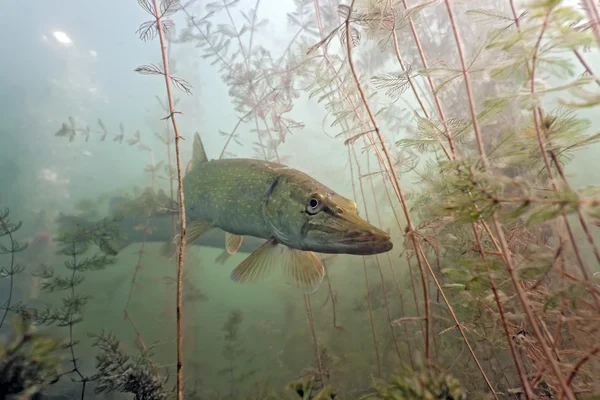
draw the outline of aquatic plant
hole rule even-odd
[[[0,279],[9,278],[9,287],[6,299],[0,310],[3,310],[0,320],[0,328],[2,327],[9,312],[13,312],[19,314],[25,314],[27,308],[21,302],[13,302],[13,295],[15,274],[16,276],[24,271],[24,267],[18,264],[16,258],[18,253],[23,251],[27,248],[27,244],[22,244],[17,241],[13,234],[21,228],[22,224],[20,221],[15,223],[9,218],[10,210],[7,208],[0,210],[0,237],[8,237],[8,247],[0,242],[0,255],[9,255],[10,261],[6,266],[0,266]]]
[[[288,384],[288,388],[294,392],[303,400],[332,400],[336,398],[335,392],[332,386],[328,385],[324,388],[318,389],[314,387],[314,378],[308,378],[295,381]]]
[[[230,398],[236,398],[239,394],[237,385],[253,377],[256,371],[252,369],[247,369],[249,364],[254,356],[248,353],[240,333],[241,325],[243,321],[243,313],[239,310],[231,310],[227,319],[223,325],[222,329],[224,336],[223,356],[229,365],[223,369],[219,370],[219,374],[229,376]]]
[[[165,118],[170,119],[174,131],[177,172],[180,222],[179,247],[177,269],[177,291],[176,304],[177,326],[177,399],[182,400],[184,391],[183,384],[183,361],[182,302],[182,286],[184,251],[185,247],[186,222],[183,185],[183,177],[180,150],[180,142],[181,138],[176,120],[176,112],[171,88],[172,84],[191,95],[190,85],[185,81],[170,75],[165,36],[174,28],[174,23],[168,17],[176,12],[180,6],[179,0],[161,0],[159,9],[159,0],[139,0],[138,2],[142,8],[152,16],[152,20],[141,25],[138,31],[142,40],[152,39],[155,35],[159,36],[162,58],[162,69],[154,65],[138,67],[135,71],[145,74],[158,74],[164,76],[169,109],[169,115]]]
[[[44,265],[34,274],[43,280],[40,286],[41,290],[47,292],[65,292],[65,297],[62,298],[62,305],[58,307],[46,306],[41,309],[34,309],[30,311],[33,322],[39,325],[53,325],[66,328],[68,332],[68,340],[64,347],[69,353],[70,357],[69,361],[73,366],[62,375],[75,375],[74,381],[81,384],[81,398],[85,396],[86,385],[92,378],[82,372],[80,362],[76,354],[75,349],[79,342],[76,338],[75,326],[82,322],[84,308],[91,296],[82,294],[75,289],[85,280],[85,273],[100,271],[115,263],[114,255],[116,254],[114,243],[117,233],[114,226],[105,218],[91,227],[82,226],[70,231],[63,231],[56,240],[60,247],[58,254],[68,257],[64,264],[65,268],[71,272],[66,275],[56,272],[54,268]],[[97,247],[100,251],[90,256],[88,255],[93,246]]]
[[[35,331],[30,322],[17,315],[12,324],[12,333],[6,342],[0,342],[0,398],[5,399],[14,396],[20,398],[29,398],[41,392],[45,387],[58,381],[61,373],[63,358],[62,354],[63,346],[62,341]]]
[[[140,355],[134,359],[123,351],[119,341],[113,334],[101,332],[97,335],[89,335],[95,339],[94,346],[100,350],[96,357],[96,366],[97,372],[91,379],[96,382],[95,393],[109,393],[115,391],[132,394],[136,400],[160,400],[167,399],[170,393],[165,387],[167,381],[155,372],[156,367],[151,360],[151,348],[140,349]]]
[[[447,162],[440,160],[438,166],[430,169],[430,171],[436,173],[440,180],[434,179],[437,185],[432,187],[433,191],[429,193],[428,200],[442,196],[443,200],[450,199],[446,206],[436,203],[424,208],[424,215],[434,210],[443,210],[442,214],[448,212],[454,215],[453,224],[470,223],[474,225],[472,230],[475,236],[467,239],[473,243],[483,261],[479,263],[487,267],[483,268],[477,282],[484,282],[498,279],[498,266],[491,263],[489,259],[490,254],[482,246],[482,240],[486,241],[483,245],[487,245],[488,238],[482,238],[478,235],[484,233],[492,239],[490,243],[496,247],[494,256],[499,256],[505,265],[508,277],[513,283],[513,287],[529,325],[531,326],[544,358],[550,365],[549,369],[555,375],[556,383],[565,394],[570,397],[564,381],[558,375],[560,371],[550,352],[550,347],[545,344],[546,339],[541,336],[542,334],[538,327],[538,322],[533,317],[532,304],[521,287],[523,280],[516,274],[517,268],[515,262],[519,262],[524,268],[520,257],[515,258],[515,247],[510,248],[505,234],[507,227],[501,225],[506,222],[510,225],[510,217],[515,218],[514,214],[505,213],[499,214],[498,211],[501,207],[505,210],[509,209],[501,197],[492,193],[501,192],[505,187],[530,188],[530,184],[525,183],[521,180],[515,180],[508,176],[500,178],[495,174],[492,179],[490,170],[491,162],[503,160],[497,154],[503,152],[496,147],[492,158],[487,158],[486,152],[481,150],[485,147],[484,139],[481,135],[479,124],[483,126],[489,122],[488,118],[509,104],[501,100],[510,98],[514,100],[519,98],[527,102],[534,100],[528,95],[502,95],[496,99],[491,99],[485,104],[489,107],[478,114],[474,110],[474,106],[469,77],[470,68],[466,63],[462,51],[460,38],[449,2],[446,2],[447,9],[451,24],[450,28],[455,34],[459,49],[460,62],[462,66],[457,77],[464,76],[468,98],[468,103],[472,119],[471,124],[456,120],[452,122],[456,125],[450,127],[456,135],[473,130],[475,137],[475,157],[471,156],[467,161],[459,161],[456,151],[450,150],[443,152],[448,155],[451,161]],[[559,217],[563,210],[568,209],[568,201],[564,199],[564,195],[558,195],[559,199],[549,200],[549,204],[539,205],[537,210],[531,210],[537,208],[535,199],[530,200],[530,196],[523,196],[521,200],[516,200],[515,205],[525,206],[520,210],[524,213],[532,211],[535,216],[543,216],[541,220],[537,218],[530,219],[530,223],[546,221]],[[531,43],[529,49],[536,50],[547,27],[563,27],[564,20],[559,24],[551,25],[547,22],[543,23],[543,19],[551,15],[553,9],[557,4],[536,3],[531,5],[529,17],[520,21],[528,20],[531,25]],[[455,148],[455,144],[448,128],[447,119],[443,121],[446,125],[445,131],[436,134],[431,128],[439,125],[435,123],[423,124],[424,137],[433,146],[442,140],[448,140],[449,149]],[[499,40],[507,51],[517,51],[513,46],[518,42],[523,44],[521,37],[515,36],[521,33],[507,34],[508,38],[495,32],[496,35],[491,35],[491,41]],[[519,53],[519,57],[509,53],[510,60],[501,67],[515,67],[515,63],[531,72],[531,64],[522,64],[522,60],[530,57],[528,53]],[[570,241],[574,250],[575,264],[581,264],[577,256],[577,245],[570,237],[568,223],[566,229],[566,241]],[[557,7],[557,18],[573,16],[567,7],[561,7],[559,12]],[[500,297],[496,296],[496,292],[493,288],[494,284],[490,283],[492,290],[488,289],[500,311],[503,307],[500,303]],[[425,252],[417,247],[415,243],[409,243],[409,248],[426,260]],[[465,334],[457,320],[456,315],[453,310],[449,308],[452,317],[463,337],[466,341]],[[571,84],[564,87],[578,87],[582,83],[578,78]],[[593,143],[593,138],[585,138],[574,143]],[[535,69],[537,49],[533,54],[533,71]],[[535,81],[531,73],[525,76],[525,80]],[[479,203],[482,195],[488,198],[484,205]],[[446,191],[447,187],[443,182],[455,188],[450,192]],[[545,44],[544,48],[548,51],[553,48],[551,44]],[[489,222],[496,231],[495,235],[489,230]],[[487,49],[497,49],[498,46],[488,44]],[[455,179],[450,176],[456,172],[461,178]],[[547,270],[537,277],[545,279]],[[508,342],[513,341],[506,328]],[[514,141],[504,143],[509,146],[514,146]],[[541,159],[544,159],[547,150],[543,150]],[[411,236],[418,235],[422,237],[426,235],[416,232]],[[490,271],[494,271],[491,280],[483,277],[490,277]],[[539,110],[535,110],[538,106],[534,105],[534,113],[540,114]],[[517,161],[514,153],[512,153],[510,159]],[[572,208],[581,210],[579,203]],[[528,386],[526,380],[522,379],[524,387]],[[541,92],[536,89],[535,94],[539,97]],[[533,115],[534,124],[539,116]],[[485,14],[498,14],[488,10]],[[530,154],[527,150],[523,150],[523,155]],[[593,250],[595,245],[588,239]],[[560,169],[560,163],[556,163],[555,167]],[[540,22],[543,27],[539,35]],[[431,181],[431,176],[427,176],[427,182]],[[585,287],[589,285],[585,283],[585,274],[583,274]],[[415,40],[419,40],[414,30]],[[411,235],[410,225],[407,234]],[[503,32],[508,31],[504,25]],[[565,207],[557,205],[562,202]],[[581,227],[586,230],[584,222]],[[448,246],[443,242],[442,248]],[[445,118],[440,110],[441,118]],[[472,356],[475,352],[470,348]],[[516,14],[513,20],[518,20]],[[418,145],[423,145],[422,139]],[[592,300],[596,296],[592,293]],[[492,184],[494,179],[497,185]],[[426,263],[429,270],[430,264]],[[579,38],[585,40],[585,36]],[[481,227],[475,226],[481,223]],[[435,278],[432,270],[431,275]],[[483,372],[481,365],[479,369]],[[436,217],[441,213],[437,212]],[[502,318],[502,311],[499,312]],[[562,36],[565,31],[561,31]],[[534,86],[532,82],[532,92]],[[518,162],[523,162],[520,158]],[[502,324],[506,324],[505,319]],[[518,359],[514,361],[518,364]],[[528,397],[532,396],[528,392]],[[409,239],[414,242],[413,238]],[[551,58],[548,62],[552,62]]]
[[[248,123],[256,134],[257,142],[253,142],[253,147],[258,157],[267,160],[284,162],[286,158],[279,155],[279,145],[285,142],[285,137],[304,125],[292,119],[287,115],[293,110],[293,101],[298,95],[298,90],[293,84],[296,77],[303,73],[301,67],[305,60],[293,53],[294,46],[299,43],[303,33],[311,28],[304,19],[307,16],[305,6],[291,22],[297,30],[289,44],[278,58],[267,48],[255,38],[268,23],[267,19],[259,17],[259,1],[253,9],[245,11],[239,10],[240,1],[213,1],[204,7],[202,18],[195,18],[189,10],[193,8],[196,1],[189,2],[181,8],[188,18],[188,26],[182,30],[176,42],[192,42],[203,51],[202,57],[217,65],[224,81],[229,87],[235,111],[241,115],[231,132],[219,131],[226,139],[220,158],[236,156],[229,148],[232,141],[241,144],[238,128]],[[212,20],[222,13],[227,19],[227,24],[218,24],[215,30]],[[232,15],[238,11],[244,21],[241,28]]]
[[[374,385],[375,393],[360,397],[360,399],[369,400],[407,400],[411,399],[420,400],[436,399],[443,400],[466,400],[467,396],[459,381],[447,374],[434,371],[434,369],[425,367],[422,364],[419,369],[415,369],[406,367],[402,368],[392,376],[388,382],[377,383]]]

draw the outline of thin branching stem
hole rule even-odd
[[[366,288],[366,298],[369,321],[371,329],[372,336],[375,354],[377,366],[378,375],[381,379],[382,375],[381,365],[378,342],[372,313],[372,306],[370,297],[371,293],[366,265],[366,258],[362,257],[364,277]],[[358,162],[354,148],[352,145],[348,146],[348,153],[349,161],[353,194],[353,198],[357,198],[356,187],[354,181],[354,172],[352,158],[356,161],[358,180],[359,184],[361,184],[361,193],[362,191],[362,186],[360,178],[361,173],[360,169],[360,165]],[[365,200],[363,197],[363,203]]]
[[[307,294],[304,294],[305,307],[307,312],[309,323],[310,328],[315,352],[315,358],[320,376],[321,376],[321,380],[325,385],[326,379],[322,365],[320,354],[320,351],[318,346],[317,337],[311,305],[310,298]]]
[[[494,296],[494,299],[500,315],[500,319],[503,327],[515,366],[525,392],[525,397],[527,400],[535,398],[530,385],[521,365],[521,359],[518,357],[507,322],[504,309],[502,305],[494,279],[491,272],[488,267],[489,282]],[[484,249],[476,224],[473,222],[472,227],[477,246],[483,260],[486,261],[486,257]]]
[[[408,225],[408,231],[411,237],[415,251],[419,245],[413,234],[414,230],[414,225],[410,216],[404,194],[399,186],[399,180],[392,161],[373,113],[368,104],[366,96],[359,79],[353,62],[350,32],[350,20],[355,0],[350,5],[348,14],[345,21],[346,33],[346,48],[349,65],[363,104],[369,116],[370,120],[379,140],[381,148],[388,164],[383,163],[385,169],[391,173],[390,180],[403,209]],[[425,352],[427,363],[430,363],[430,348],[429,344],[430,328],[429,301],[429,296],[425,272],[420,256],[417,251],[416,256],[418,265],[421,273],[421,277],[424,295],[426,325],[425,340]],[[374,149],[379,152],[378,147],[372,139],[372,135],[368,134]]]
[[[160,43],[166,89],[169,107],[169,116],[171,120],[175,136],[175,145],[179,198],[180,227],[179,246],[177,269],[176,310],[177,326],[177,366],[176,370],[177,388],[177,400],[183,400],[183,333],[182,296],[184,252],[186,241],[186,218],[184,201],[183,180],[180,146],[181,137],[179,131],[176,119],[176,115],[172,93],[166,45],[159,9],[158,0],[153,0],[154,11]]]
[[[11,307],[14,288],[14,281],[15,259],[15,241],[10,230],[10,227],[6,223],[2,217],[0,217],[0,226],[7,234],[9,238],[11,247],[11,258],[9,270],[10,275],[9,286],[9,291],[4,312],[2,317],[0,321],[0,329],[4,322]]]
[[[449,154],[445,147],[441,147],[448,157],[448,158],[452,159],[456,157],[458,153],[458,151],[454,143],[453,136],[448,124],[444,109],[435,89],[435,85],[431,76],[427,73],[426,78],[429,84],[434,101],[438,110],[439,116],[444,126],[445,134],[449,144],[450,151]],[[412,18],[409,18],[409,24],[424,69],[428,69],[428,63],[414,24]],[[401,0],[406,10],[408,8],[408,4],[406,0]]]
[[[343,87],[343,80],[334,65],[327,52],[327,46],[323,42],[322,47],[323,55],[329,67],[334,72],[336,85],[338,89],[341,93],[341,97],[347,101],[352,111],[360,122],[366,132],[366,125],[351,97],[348,95]],[[367,289],[367,305],[373,338],[375,355],[377,360],[378,374],[381,377],[381,366],[378,345],[372,315],[372,309],[370,299],[370,292],[368,278],[365,269],[365,282]],[[353,164],[352,159],[352,155],[355,151],[353,145],[354,141],[347,140],[344,142],[348,147],[348,161],[350,166],[351,178],[353,194],[353,198],[358,198],[354,180]],[[316,18],[321,38],[325,37],[321,18],[318,0],[314,0],[314,5]],[[390,205],[394,211],[394,215],[399,228],[402,229],[400,222],[388,192],[388,198]],[[376,148],[380,165],[384,165],[379,152]],[[355,156],[356,167],[360,169],[358,161]],[[357,179],[360,181],[361,174],[359,170]],[[365,205],[366,199],[363,194],[362,200]],[[387,186],[384,178],[384,184],[387,193]],[[366,268],[366,263],[363,259],[363,267]],[[374,143],[372,138],[369,134],[369,140]],[[412,280],[410,281],[413,286],[413,294],[414,292],[414,284]],[[345,131],[349,131],[347,125]]]
[[[586,13],[590,21],[591,27],[594,34],[596,38],[598,44],[600,47],[600,11],[597,2],[594,0],[583,0],[582,2],[586,11]]]

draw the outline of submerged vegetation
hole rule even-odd
[[[600,393],[600,192],[596,174],[584,175],[593,182],[573,184],[580,153],[598,151],[598,140],[600,7],[595,0],[572,2],[556,0],[393,1],[389,0],[296,0],[287,20],[293,35],[280,51],[265,44],[267,10],[261,2],[217,1],[202,5],[198,1],[138,0],[139,5],[152,17],[137,32],[143,41],[160,40],[161,63],[137,67],[139,74],[164,76],[168,100],[159,100],[163,119],[160,135],[128,134],[122,123],[112,142],[134,146],[149,157],[150,184],[121,197],[101,223],[80,204],[78,216],[61,216],[56,243],[68,274],[44,265],[35,274],[43,291],[64,293],[58,306],[30,307],[13,293],[14,281],[27,272],[18,262],[25,247],[14,235],[22,225],[10,221],[8,209],[0,214],[0,279],[1,288],[0,329],[13,313],[23,318],[11,340],[0,346],[0,373],[0,395],[39,392],[49,385],[69,380],[80,398],[112,392],[130,393],[137,399],[194,398],[279,399],[551,399],[587,398]],[[326,263],[327,287],[310,296],[288,289],[275,293],[274,310],[283,309],[283,322],[250,330],[251,318],[237,309],[223,316],[220,346],[198,345],[214,324],[215,297],[204,295],[205,281],[193,282],[192,267],[183,271],[186,226],[182,182],[181,139],[192,137],[192,132],[179,133],[177,119],[183,120],[171,86],[191,96],[191,84],[175,74],[170,49],[193,46],[204,68],[216,67],[229,92],[237,120],[218,129],[224,143],[219,158],[237,157],[233,146],[253,143],[254,158],[291,164],[294,160],[285,144],[292,134],[303,135],[301,101],[313,101],[326,113],[321,127],[328,140],[346,148],[352,194],[368,222],[391,231],[396,247],[389,253],[355,259],[337,257]],[[130,356],[115,333],[96,334],[79,330],[91,296],[78,290],[85,278],[119,262],[118,232],[111,223],[115,217],[141,219],[135,229],[144,233],[122,312],[131,327],[139,357]],[[146,235],[153,231],[155,219],[167,217],[178,244],[177,267],[168,272],[166,289],[176,302],[176,329],[161,343],[148,344],[132,303],[151,257]],[[101,119],[97,133],[71,116],[55,134],[61,138],[105,141],[109,133]],[[83,351],[78,339],[88,333],[95,339],[96,366],[80,367]],[[29,331],[30,325],[56,325],[65,343]],[[184,318],[183,307],[200,298],[206,306]],[[184,26],[175,31],[175,17],[184,19]],[[186,321],[206,312],[204,316],[186,328]],[[210,359],[215,346],[223,360]],[[143,326],[157,328],[157,320]]]

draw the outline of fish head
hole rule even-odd
[[[280,193],[281,198],[276,206],[277,210],[274,228],[274,235],[284,244],[302,249],[321,253],[365,255],[377,254],[389,251],[394,247],[389,234],[374,226],[359,216],[356,203],[313,181],[308,180],[290,185],[287,190]]]

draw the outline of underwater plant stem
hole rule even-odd
[[[375,255],[375,259],[380,277],[382,292],[384,299],[384,304],[386,309],[386,313],[396,353],[400,362],[402,358],[398,344],[395,330],[390,310],[387,290],[383,273],[380,260],[377,254]],[[373,184],[373,180],[370,180],[370,182],[376,210],[378,209],[377,201]],[[366,220],[370,221],[367,205],[366,201],[362,202],[364,207]],[[363,180],[359,179],[359,184],[363,198],[366,200],[362,181]],[[368,157],[367,160],[367,173],[370,173],[370,165]],[[381,226],[381,219],[378,210],[377,212],[379,225]],[[353,148],[354,155],[358,166],[358,161],[354,147]]]
[[[361,98],[363,104],[369,116],[372,125],[377,135],[382,151],[390,168],[384,168],[391,174],[390,180],[403,209],[408,226],[408,233],[411,237],[415,251],[420,246],[414,234],[415,228],[411,217],[408,208],[404,194],[400,188],[398,176],[396,172],[388,150],[374,115],[369,105],[355,68],[352,56],[352,50],[350,32],[350,20],[355,1],[356,0],[352,0],[345,22],[346,28],[346,47],[350,69]],[[425,313],[426,323],[425,346],[425,352],[427,363],[430,363],[429,332],[430,326],[429,303],[429,295],[427,286],[425,273],[419,253],[416,252],[417,262],[420,270],[425,300]],[[377,146],[372,142],[376,150]]]
[[[525,397],[527,400],[535,398],[526,376],[522,368],[521,361],[516,351],[511,335],[506,318],[503,306],[502,306],[495,282],[491,272],[488,267],[489,281],[497,308],[499,312],[502,324],[516,369],[525,393]],[[484,249],[476,224],[473,221],[472,227],[477,246],[483,260],[486,261],[486,257]]]
[[[181,138],[176,120],[176,116],[170,81],[169,66],[162,24],[159,10],[158,0],[153,0],[154,11],[161,48],[164,75],[170,113],[169,117],[171,120],[175,136],[175,145],[178,185],[179,197],[180,227],[180,241],[177,268],[176,311],[177,324],[176,328],[177,344],[177,367],[176,371],[177,383],[177,400],[183,400],[183,363],[182,300],[182,289],[184,256],[186,233],[186,220],[184,200],[182,169],[181,164],[180,142]]]
[[[10,267],[9,271],[11,272],[10,277],[8,298],[6,302],[6,306],[1,320],[0,321],[0,328],[1,328],[6,318],[11,306],[13,293],[14,289],[14,274],[13,274],[15,262],[15,252],[14,250],[15,246],[15,242],[11,232],[6,225],[3,219],[0,218],[0,223],[8,235],[11,243],[11,260]]]
[[[337,326],[336,305],[337,300],[333,292],[329,273],[328,268],[325,262],[323,262],[324,267],[325,275],[327,279],[328,288],[329,292],[329,296],[331,300],[332,304],[333,323],[333,327],[337,329],[342,327]]]
[[[373,320],[372,311],[372,307],[370,297],[370,290],[365,257],[362,257],[363,267],[366,289],[366,299],[369,319],[372,335],[376,360],[377,365],[378,377],[382,378],[381,369],[381,365],[378,345],[375,328]],[[353,198],[357,198],[356,187],[354,180],[354,170],[352,166],[352,153],[355,155],[352,145],[347,146],[352,186]],[[358,172],[358,179],[360,183],[360,169]],[[357,169],[359,166],[357,163]],[[363,203],[365,200],[363,198]]]
[[[221,53],[221,49],[217,48],[201,28],[195,20],[193,16],[188,13],[187,8],[187,4],[180,4],[180,9],[187,15],[188,19],[197,30],[202,38],[209,46],[213,53],[223,64],[227,69],[231,69],[231,65],[224,57]]]
[[[570,388],[568,387],[558,364],[552,355],[536,321],[526,296],[519,282],[517,274],[513,266],[509,248],[501,225],[495,212],[492,218],[508,271],[518,296],[536,337],[562,389],[567,395],[568,399],[574,400],[574,396]],[[445,0],[450,22],[454,35],[460,60],[469,102],[469,106],[473,124],[473,128],[483,164],[488,170],[489,163],[485,151],[477,118],[466,60],[464,54],[462,42],[451,5],[449,0]]]
[[[254,31],[255,18],[258,11],[258,7],[261,0],[257,0],[254,10],[254,15],[250,29],[250,35],[248,53],[245,49],[239,34],[236,37],[247,72],[250,72],[250,57]],[[256,130],[260,146],[263,152],[264,159],[268,159],[264,146],[258,122],[258,116],[255,112],[254,117]],[[249,89],[256,105],[260,103],[258,96],[255,89],[254,83],[250,77],[248,80]],[[237,27],[229,9],[229,5],[226,0],[222,1],[230,22],[235,31],[237,32]],[[264,115],[261,116],[261,117],[268,135],[270,143],[274,143],[271,131]],[[280,162],[280,157],[278,153],[278,145],[274,144],[272,148],[278,162]]]
[[[423,113],[426,119],[431,119],[430,115],[425,106],[418,92],[414,82],[410,74],[405,65],[404,61],[401,56],[395,25],[395,17],[392,28],[392,35],[394,42],[394,50],[398,61],[401,67],[402,71],[406,74],[406,78]],[[432,92],[441,115],[446,131],[448,137],[452,148],[453,144],[451,133],[448,129],[447,122],[436,93],[432,85]],[[438,139],[439,144],[446,157],[452,160],[454,156],[449,152],[439,138]],[[393,0],[388,1],[393,14]],[[430,77],[430,86],[433,83]],[[415,37],[418,41],[418,38],[415,34]],[[422,58],[424,61],[424,54]]]
[[[77,362],[77,358],[75,354],[74,348],[75,344],[74,340],[73,327],[74,324],[73,319],[73,310],[69,307],[69,343],[68,345],[70,350],[71,356],[71,361],[73,365],[73,370],[79,377],[82,383],[81,400],[83,400],[85,396],[86,383],[87,379],[83,375],[79,369]],[[78,269],[76,246],[76,242],[73,242],[72,245],[73,260],[71,278],[71,282],[75,282],[75,276]],[[75,289],[75,285],[71,285],[71,298],[76,299]]]
[[[316,332],[310,299],[310,298],[306,293],[302,296],[304,297],[305,305],[307,313],[314,346],[315,353],[315,357],[322,382],[324,386],[326,382],[321,360],[319,347],[318,345]]]
[[[433,269],[425,256],[423,249],[419,246],[418,250],[421,254],[428,268],[430,274],[444,301],[457,329],[462,337],[464,342],[468,349],[480,372],[492,394],[495,399],[499,400],[495,391],[475,353],[466,335],[466,334],[445,294],[442,290],[441,286],[435,274]]]
[[[362,257],[363,263],[363,268],[366,287],[367,293],[366,298],[368,309],[369,320],[372,333],[373,342],[375,351],[376,361],[377,365],[378,377],[381,378],[382,376],[381,364],[379,350],[373,318],[372,311],[372,306],[370,297],[371,295],[371,291],[369,285],[368,275],[367,271],[366,260],[364,256]]]
[[[395,54],[402,71],[406,73],[406,77],[418,103],[423,113],[426,118],[430,118],[429,112],[427,110],[416,88],[412,78],[409,73],[402,58],[400,51],[399,42],[397,36],[395,21],[396,22],[394,17],[392,28],[392,35],[394,43],[394,48]],[[393,0],[389,0],[389,6],[393,14]]]
[[[438,110],[439,116],[444,126],[445,133],[450,147],[450,154],[448,154],[446,148],[442,146],[442,148],[450,160],[452,160],[458,155],[458,151],[454,143],[452,133],[449,127],[445,113],[440,99],[435,89],[435,85],[430,74],[426,74],[426,78],[429,84],[434,101]],[[413,21],[409,16],[409,24],[424,69],[428,70],[428,63]],[[407,9],[409,8],[406,0],[402,0],[403,6]],[[396,36],[394,33],[394,37],[396,40]]]
[[[587,362],[594,356],[600,354],[600,346],[597,346],[594,348],[582,357],[572,369],[569,375],[567,382],[567,384],[570,384],[573,380],[582,366]],[[560,398],[562,399],[563,392],[562,394],[561,392],[561,396]]]
[[[591,286],[590,278],[571,225],[565,213],[562,211],[561,216],[566,228],[568,236],[583,277],[587,287],[595,301],[596,309],[600,312],[600,298]],[[549,152],[546,148],[545,141],[539,119],[543,118],[541,109],[535,106],[532,112],[534,125],[538,144],[550,183],[554,191],[559,192],[560,190],[554,178],[549,157]],[[549,23],[552,8],[549,8],[547,12],[534,49],[532,60],[530,84],[530,91],[533,96],[535,93],[535,78],[538,55],[539,48],[546,29]],[[585,235],[595,250],[594,253],[597,257],[600,263],[600,254],[597,250],[594,239],[591,235]],[[589,231],[584,217],[580,210],[578,210],[578,215],[584,231]],[[569,186],[565,176],[562,174],[563,181],[567,187]],[[560,165],[557,159],[555,163],[559,169]]]
[[[165,121],[166,125],[167,133],[165,138],[165,142],[167,150],[167,159],[169,175],[169,181],[170,197],[171,201],[175,201],[174,184],[173,173],[173,166],[171,150],[171,143],[170,136],[171,134],[169,121]],[[173,238],[177,233],[176,214],[172,213],[171,216]],[[171,41],[167,39],[167,60],[170,60],[171,48]],[[147,226],[149,222],[149,218],[147,224]]]
[[[595,36],[599,46],[600,46],[600,25],[599,27],[600,19],[600,11],[597,4],[596,4],[595,0],[583,0],[582,2],[586,11],[586,13],[589,19],[591,24],[592,30]]]
[[[458,31],[454,15],[449,0],[446,0],[445,2],[453,32],[455,40],[457,44],[457,49],[461,65],[464,78],[469,108],[471,115],[476,142],[482,163],[485,169],[489,169],[490,165],[486,154],[482,137],[480,131],[479,122],[476,114],[474,97],[465,56],[462,46],[462,42],[459,31]]]
[[[600,264],[600,251],[590,230],[590,228],[584,215],[579,206],[576,211],[576,212],[582,228],[590,245],[598,263]],[[570,188],[569,183],[563,168],[559,161],[557,156],[554,151],[550,151],[550,155],[554,164],[563,183],[569,190]]]
[[[580,62],[586,71],[590,76],[595,76],[594,72],[592,71],[591,67],[587,62],[581,53],[576,49],[574,49],[573,52]],[[595,80],[598,85],[600,85],[600,78],[596,78]]]
[[[259,107],[262,102],[275,92],[275,89],[269,92],[252,107],[253,108],[241,117],[239,117],[237,122],[230,134],[229,134],[225,143],[218,159],[222,159],[224,156],[227,148],[234,137],[236,132],[239,127],[246,119],[248,117]]]
[[[547,172],[554,190],[558,192],[558,187],[554,181],[552,172],[545,148],[536,111],[540,114],[541,119],[541,108],[534,109],[533,114],[534,124],[539,145]],[[578,206],[577,211],[578,218],[598,263],[600,263],[600,251],[590,230],[587,221],[580,208]],[[531,70],[527,68],[531,76],[531,92],[534,93],[535,88],[534,84],[538,50],[544,33],[549,21],[551,8],[547,14],[534,50]],[[575,240],[570,223],[563,212],[562,217],[569,234],[569,238],[585,278],[587,274],[580,252]],[[554,151],[549,151],[550,155],[564,184],[569,187],[568,181]],[[595,76],[591,68],[577,49],[572,51],[590,75]],[[514,0],[510,0],[510,4],[517,29],[520,30],[519,22],[514,3]],[[595,299],[597,309],[600,310],[600,301],[597,295],[593,295]],[[600,78],[595,80],[600,86]]]

